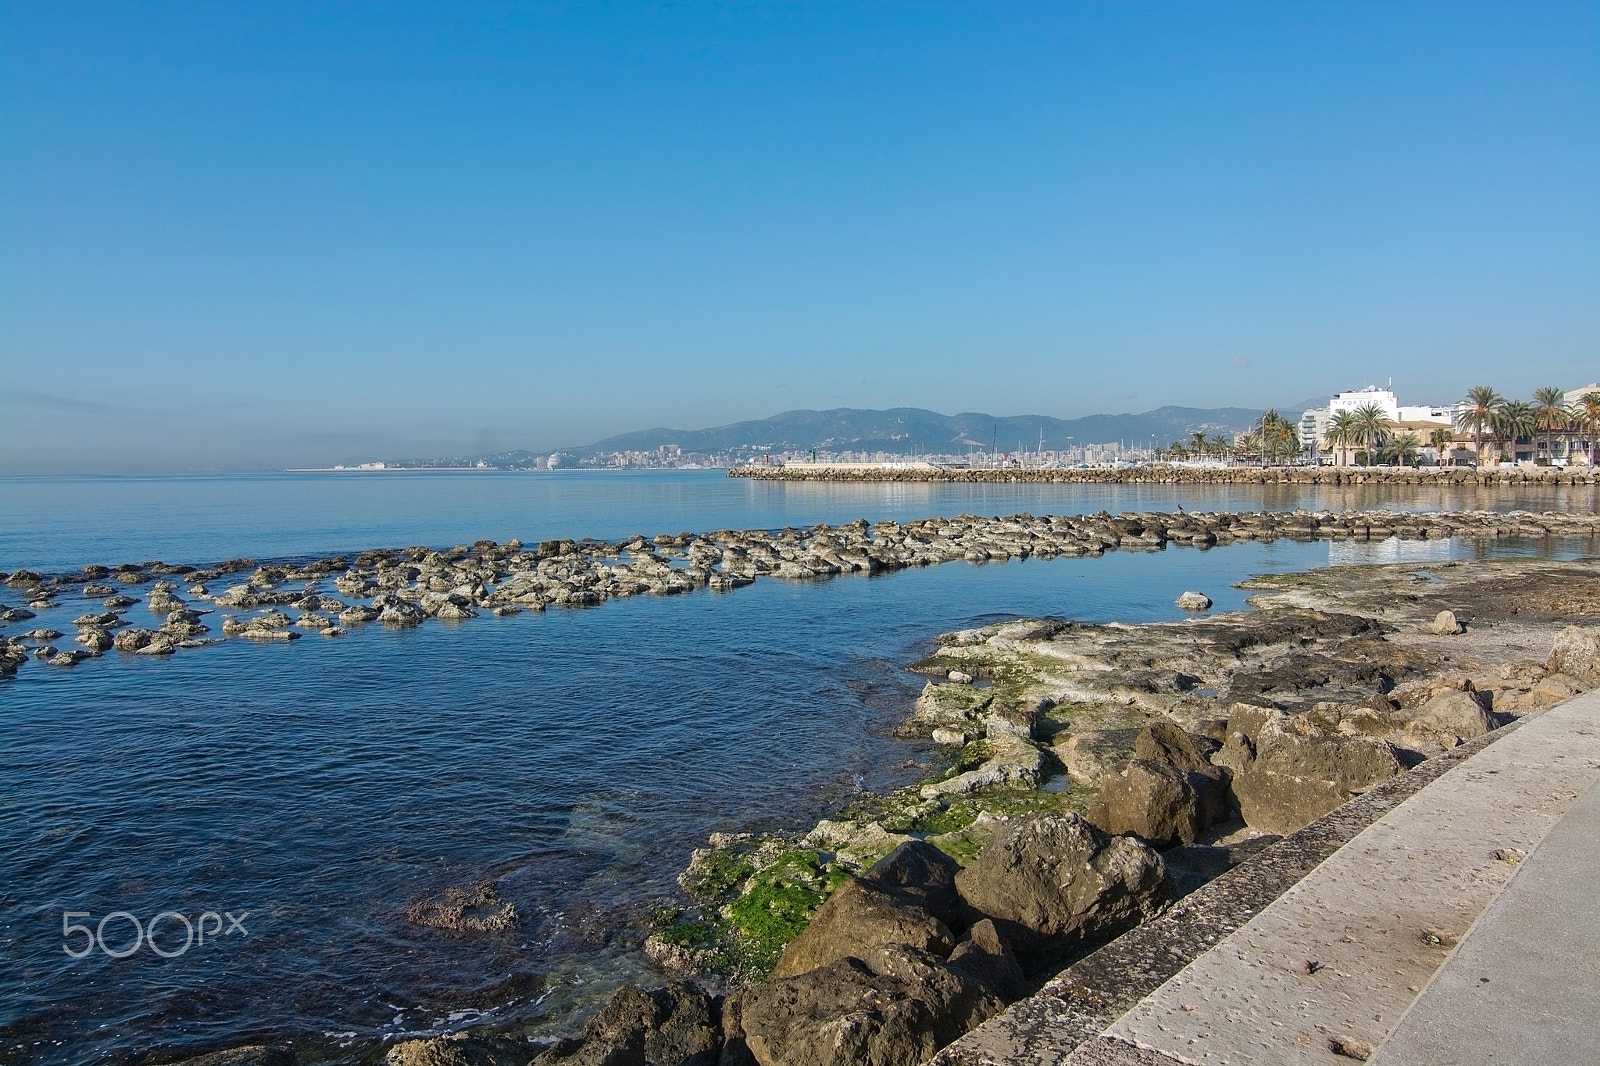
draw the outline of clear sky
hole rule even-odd
[[[1403,403],[1450,401],[1480,382],[1517,395],[1600,377],[1600,5],[1589,3],[563,3],[0,3],[0,470],[254,467],[570,445],[645,426],[702,427],[804,407],[915,407],[1068,417],[1162,406],[1267,406],[1392,378]]]

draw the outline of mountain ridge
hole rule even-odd
[[[766,417],[695,430],[656,427],[620,434],[564,451],[580,458],[602,453],[644,451],[675,445],[686,452],[715,453],[739,450],[804,451],[810,448],[901,453],[952,453],[977,448],[1005,451],[1038,449],[1041,436],[1046,450],[1121,441],[1136,445],[1163,445],[1196,432],[1231,434],[1250,428],[1264,409],[1230,407],[1196,408],[1168,405],[1141,413],[1099,414],[1066,420],[1043,415],[997,416],[981,412],[962,412],[951,416],[920,408],[860,409],[844,407],[823,410],[794,409]],[[1302,407],[1283,407],[1297,413]]]

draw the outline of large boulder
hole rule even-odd
[[[1109,836],[1076,814],[1020,819],[995,835],[972,863],[957,876],[957,886],[966,904],[993,920],[1000,933],[1022,953],[1053,953],[1076,942],[1101,938],[1120,932],[1155,914],[1167,897],[1166,871],[1158,854],[1135,839]]]
[[[1560,631],[1554,639],[1552,651],[1545,664],[1547,670],[1567,675],[1587,684],[1600,684],[1600,628],[1588,628],[1569,626]]]
[[[1500,718],[1487,709],[1479,695],[1467,688],[1437,693],[1417,710],[1404,725],[1404,732],[1410,736],[1432,740],[1449,748],[1482,736],[1503,724]]]
[[[879,945],[904,944],[943,958],[950,953],[956,941],[947,923],[954,921],[960,903],[954,886],[959,865],[932,845],[919,841],[905,842],[861,876],[844,882],[817,912],[806,929],[786,947],[773,972],[773,978],[792,977],[845,957],[862,957],[863,953]]]
[[[563,1040],[533,1058],[530,1066],[715,1066],[723,1038],[717,1002],[693,983],[675,982],[664,988],[646,991],[630,985],[622,988],[586,1025],[578,1037]]]
[[[941,964],[935,957],[902,945],[886,945],[864,953],[864,958],[847,957],[800,975],[753,986],[742,993],[739,1011],[743,1046],[761,1066],[919,1066],[946,1045],[1002,1010],[1004,1002],[984,984]]]
[[[1280,834],[1291,833],[1345,803],[1350,797],[1403,772],[1396,748],[1375,736],[1324,730],[1311,715],[1288,716],[1281,711],[1239,704],[1230,716],[1228,739],[1212,761],[1233,771],[1232,790],[1242,816],[1249,826]]]
[[[1169,722],[1156,722],[1141,731],[1135,741],[1133,757],[1121,773],[1107,776],[1102,782],[1099,796],[1090,813],[1090,820],[1110,834],[1133,834],[1161,848],[1195,842],[1200,831],[1227,817],[1231,807],[1227,792],[1227,771],[1208,762],[1207,749],[1211,747]]]

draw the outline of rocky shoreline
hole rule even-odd
[[[951,468],[917,465],[875,467],[855,464],[772,466],[756,464],[729,468],[727,476],[776,481],[884,482],[1152,484],[1223,485],[1322,485],[1329,486],[1384,485],[1457,487],[1472,486],[1592,486],[1600,483],[1600,474],[1592,467],[1309,467],[1210,466],[1167,464],[1121,467],[1061,468]]]
[[[1127,512],[1117,515],[979,517],[974,515],[869,524],[865,519],[839,526],[634,536],[619,542],[552,540],[533,545],[485,540],[440,550],[423,547],[381,549],[279,564],[239,558],[206,566],[152,562],[85,566],[75,573],[48,575],[25,568],[0,575],[0,584],[22,599],[0,605],[0,625],[14,627],[77,601],[86,609],[69,623],[78,631],[65,646],[63,623],[37,625],[0,635],[0,678],[10,677],[31,660],[66,669],[111,651],[159,657],[233,638],[274,644],[312,635],[339,638],[351,627],[373,623],[403,629],[433,621],[458,623],[485,613],[502,616],[557,607],[587,607],[634,595],[670,595],[702,589],[725,592],[765,579],[814,580],[845,574],[877,574],[959,560],[979,562],[1103,554],[1107,551],[1199,547],[1283,537],[1302,540],[1465,539],[1594,537],[1600,530],[1600,515],[1546,512],[1410,512],[1370,510],[1337,512]],[[226,610],[215,626],[206,618]]]
[[[873,796],[796,837],[719,836],[697,854],[682,880],[689,906],[658,918],[651,954],[685,976],[653,991],[625,988],[575,1036],[552,1045],[466,1034],[397,1044],[386,1053],[392,1066],[631,1063],[659,1066],[837,1066],[863,1062],[915,1066],[1119,934],[1181,910],[1178,901],[1238,864],[1269,855],[1280,838],[1516,720],[1600,682],[1600,565],[1584,560],[1333,567],[1250,580],[1251,611],[1142,625],[1018,621],[947,634],[915,668],[928,679],[903,729],[941,745],[941,768],[924,781],[886,796]],[[288,1062],[272,1049],[239,1049],[204,1064]]]

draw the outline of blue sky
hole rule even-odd
[[[1515,395],[1600,377],[1600,5],[1584,4],[1259,3],[131,4],[1,2],[0,20],[0,469],[34,470],[245,467],[574,444],[649,425],[699,427],[804,407],[919,407],[1065,417],[1158,407],[1280,404],[1392,377],[1403,402],[1444,402],[1483,382]]]

